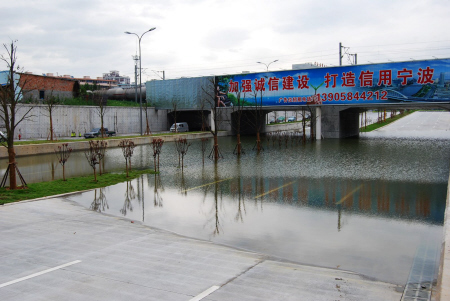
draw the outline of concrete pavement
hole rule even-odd
[[[187,300],[401,300],[402,288],[391,284],[373,281],[351,272],[307,266],[274,260],[262,254],[258,254],[181,236],[142,225],[137,222],[96,213],[62,198],[51,198],[38,201],[16,203],[0,207],[0,300]]]

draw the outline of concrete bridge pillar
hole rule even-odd
[[[322,114],[321,111],[321,107],[316,107],[316,139],[318,140],[322,139],[321,120],[322,122],[321,118]]]
[[[338,139],[352,137],[359,137],[359,109],[355,108],[346,108],[338,106],[322,106],[321,113],[321,118],[317,119],[321,121],[322,134],[323,138],[333,138]],[[317,134],[317,139],[319,139],[319,134]]]

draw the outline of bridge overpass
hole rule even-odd
[[[316,124],[316,138],[345,138],[359,135],[359,113],[371,109],[391,110],[432,108],[449,110],[450,104],[450,82],[447,78],[450,70],[450,59],[430,60],[345,66],[257,73],[252,73],[146,82],[147,98],[157,107],[182,111],[201,112],[215,110],[219,111],[220,129],[235,130],[239,112],[235,107],[242,107],[243,134],[251,134],[257,128],[264,132],[266,116],[269,112],[278,111],[308,110]],[[214,114],[209,114],[210,121]]]
[[[323,106],[313,106],[299,105],[293,106],[254,108],[256,107],[242,107],[241,134],[255,134],[255,116],[258,109],[264,117],[260,118],[260,122],[261,132],[266,132],[267,114],[276,111],[289,111],[306,110],[311,112],[313,117],[316,121],[316,139],[325,139],[332,138],[337,139],[353,137],[358,137],[360,125],[359,114],[368,110],[394,110],[417,109],[437,109],[450,111],[450,102],[430,103],[408,102],[409,103],[388,104],[375,104],[365,105],[361,104],[349,105]],[[219,125],[219,129],[230,131],[236,134],[236,125],[238,112],[236,108],[218,108]],[[211,118],[212,114],[208,116]]]

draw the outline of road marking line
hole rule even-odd
[[[77,260],[72,262],[71,262],[52,268],[36,273],[32,274],[28,276],[24,277],[11,281],[1,284],[0,283],[0,288],[5,287],[12,284],[38,276],[66,267],[81,262],[81,260]]]
[[[256,199],[261,197],[278,190],[290,185],[291,185],[296,181],[291,181],[293,182],[290,182],[279,187],[271,190],[267,192],[254,197]]]
[[[213,184],[218,183],[232,179],[233,178],[229,178],[225,179],[213,182],[198,186],[188,189],[187,189],[182,192],[187,192],[191,190],[192,190],[206,186],[212,185]]]
[[[362,184],[360,185],[352,191],[345,196],[339,201],[335,204],[337,205],[340,204],[346,200],[346,199],[352,195],[361,188]]]
[[[212,286],[212,287],[206,290],[200,294],[189,300],[190,301],[198,301],[204,298],[209,295],[221,287],[219,286]]]

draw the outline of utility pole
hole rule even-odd
[[[342,59],[345,54],[347,55],[347,58],[350,64],[357,65],[357,55],[356,53],[354,54],[349,53],[349,47],[342,46],[342,44],[340,41],[339,46],[339,66],[342,66]],[[354,58],[353,63],[351,57],[353,57]],[[344,52],[341,50],[344,49]]]
[[[135,62],[135,101],[137,104],[137,62],[139,58],[136,54],[134,57],[133,55],[133,59]]]

